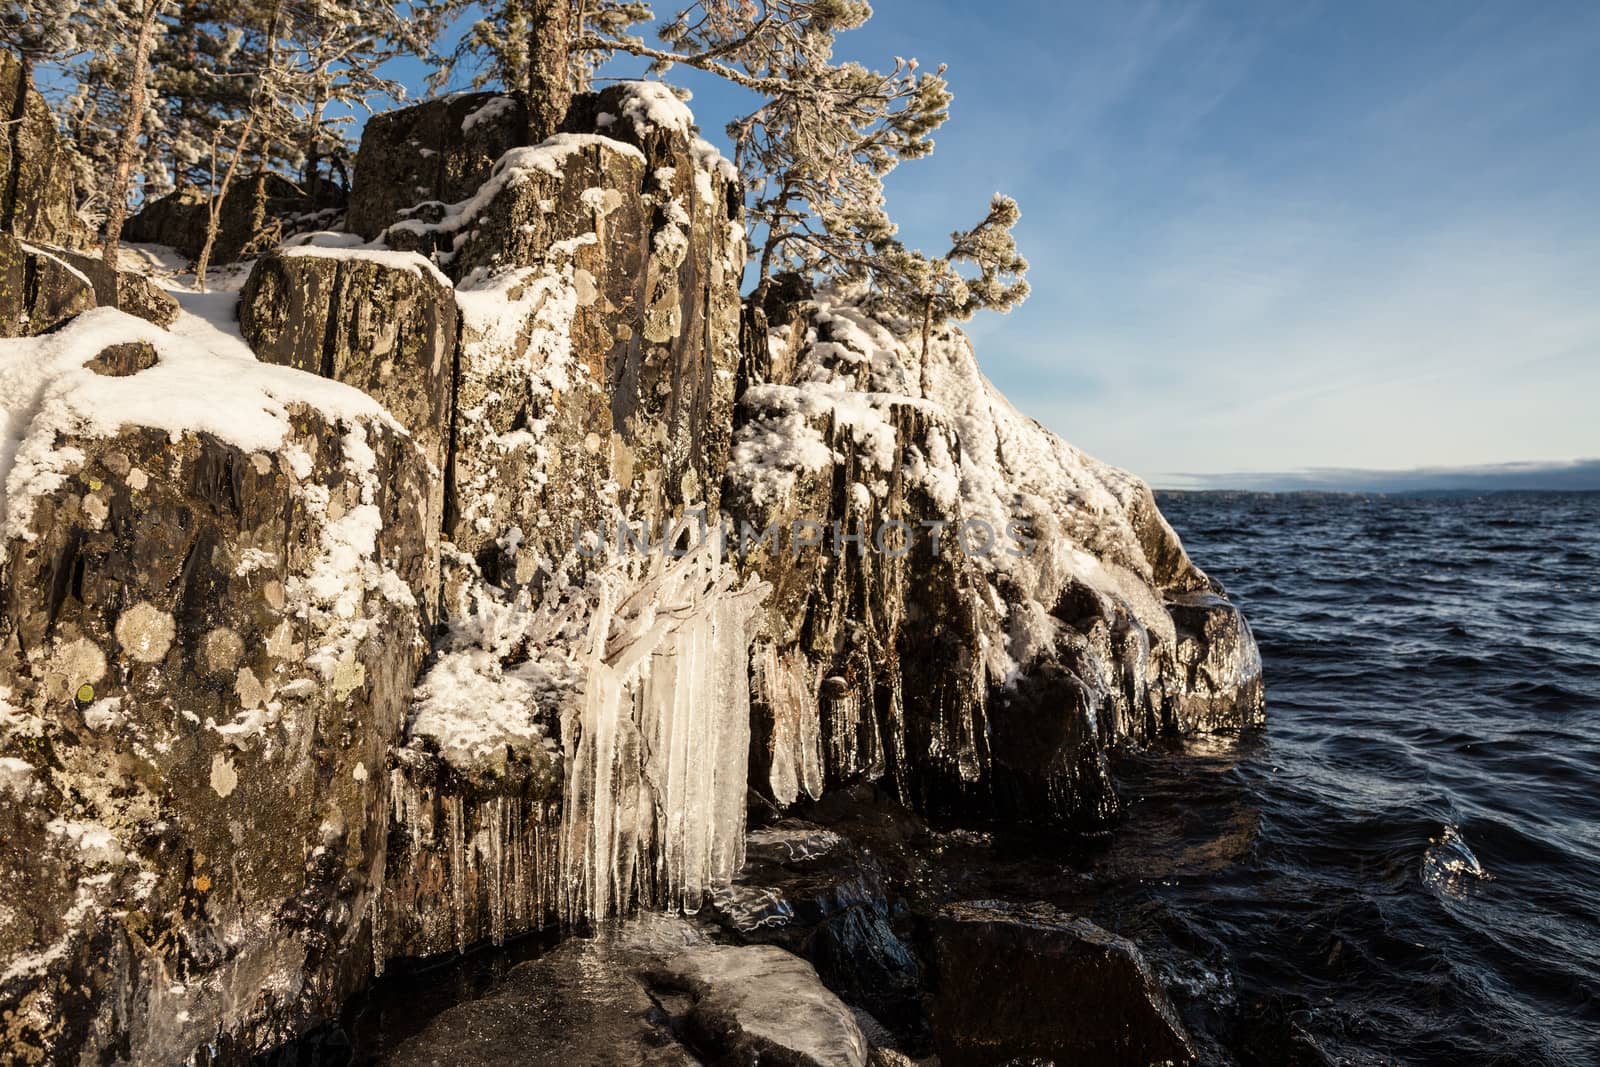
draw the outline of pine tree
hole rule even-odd
[[[82,0],[7,0],[0,7],[0,46],[16,54],[21,61],[23,79],[31,79],[34,67],[41,61],[63,61],[80,50],[79,34],[81,19]]]
[[[643,39],[630,34],[631,26],[654,18],[648,4],[628,0],[501,0],[476,20],[428,80],[434,90],[449,85],[469,64],[472,70],[471,85],[478,89],[495,82],[507,89],[524,88],[529,101],[529,140],[540,141],[558,128],[570,104],[572,93],[588,90],[595,70],[615,53],[618,42],[643,47]],[[463,0],[445,0],[452,10],[463,7]]]
[[[321,193],[321,162],[331,151],[337,159],[348,143],[343,130],[352,123],[355,108],[371,113],[374,98],[405,99],[405,85],[382,75],[381,66],[404,53],[427,58],[451,5],[443,0],[414,0],[410,2],[373,2],[369,0],[297,0],[286,9],[284,47],[287,58],[282,88],[304,128],[297,142],[297,153],[303,157],[307,193],[315,203]]]
[[[936,259],[904,248],[898,241],[890,242],[875,251],[871,273],[877,291],[896,303],[917,308],[921,314],[922,391],[926,396],[929,347],[933,325],[951,319],[967,321],[979,310],[1009,311],[1026,299],[1030,289],[1024,277],[1029,265],[1017,251],[1012,231],[1021,216],[1016,200],[998,193],[993,196],[987,216],[971,229],[952,233],[950,249]],[[976,277],[964,276],[956,264],[972,264],[979,269]]]
[[[220,228],[222,206],[245,155],[253,153],[261,163],[257,171],[264,171],[275,144],[283,143],[289,128],[280,90],[287,73],[279,47],[288,0],[272,0],[267,6],[243,0],[225,7],[228,49],[225,54],[235,75],[249,87],[245,109],[218,124],[210,144],[206,235],[195,264],[196,289],[204,289],[212,251]],[[234,142],[229,150],[225,138],[231,134]]]
[[[651,58],[660,71],[680,62],[727,78],[766,98],[759,108],[728,125],[737,164],[748,190],[747,217],[758,265],[757,288],[762,291],[776,273],[821,274],[839,281],[869,280],[880,264],[880,250],[890,246],[897,228],[886,213],[882,179],[901,162],[933,151],[932,133],[946,120],[951,98],[941,68],[921,72],[916,61],[896,57],[889,71],[875,71],[857,63],[834,63],[833,50],[837,34],[862,26],[872,13],[863,0],[702,0],[679,13],[660,33],[668,49],[655,49],[630,41],[614,41],[614,49]]]
[[[140,153],[141,134],[146,115],[150,60],[153,43],[161,28],[159,17],[166,6],[165,0],[133,0],[132,10],[125,13],[117,3],[109,5],[109,14],[119,26],[125,21],[121,16],[133,15],[133,46],[123,67],[128,87],[128,91],[107,205],[102,255],[107,265],[114,267],[118,264],[120,237],[126,213],[130,182],[136,160]]]
[[[527,57],[527,112],[530,140],[541,140],[556,132],[568,111],[574,87],[569,45],[581,28],[581,15],[576,14],[572,0],[524,0],[528,8],[528,28],[530,44]]]
[[[593,65],[619,53],[648,58],[655,74],[681,64],[718,75],[763,97],[762,105],[727,126],[747,192],[747,223],[758,268],[756,301],[777,274],[819,275],[840,283],[863,282],[911,302],[922,312],[924,351],[935,319],[968,318],[979,308],[1009,309],[1026,296],[1025,264],[1009,234],[1018,214],[1016,202],[996,195],[983,222],[953,235],[951,250],[935,259],[903,248],[885,206],[883,179],[900,163],[932,152],[932,135],[947,118],[951,98],[942,68],[921,72],[916,61],[896,57],[887,72],[832,59],[836,35],[863,25],[872,14],[865,0],[696,0],[659,28],[660,48],[627,31],[650,14],[641,4],[562,0],[505,0],[469,33],[453,63],[470,54],[488,59],[489,76],[528,87],[531,133],[540,138],[557,128],[574,90],[584,87]],[[957,263],[974,264],[980,272],[970,279],[955,269]]]

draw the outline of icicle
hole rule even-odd
[[[395,825],[405,825],[406,815],[406,799],[408,795],[408,787],[406,778],[401,768],[396,767],[390,770],[390,791],[392,820]]]
[[[748,624],[767,588],[755,582],[735,591],[736,575],[709,540],[683,558],[666,564],[660,561],[624,595],[604,585],[587,637],[585,694],[562,722],[568,767],[560,839],[560,910],[563,921],[606,918],[638,904],[665,903],[689,912],[698,909],[710,888],[728,881],[742,863],[749,728]]]
[[[528,899],[526,880],[525,849],[523,825],[522,802],[520,799],[511,806],[508,836],[511,852],[511,863],[510,886],[511,890],[510,911],[512,919],[520,930],[528,925],[527,903]]]
[[[469,859],[464,850],[462,799],[447,795],[444,800],[448,830],[452,907],[454,925],[458,950],[464,952],[467,946],[466,923],[466,867]]]
[[[488,882],[491,942],[496,946],[504,945],[506,923],[504,844],[504,823],[505,797],[496,795],[487,806],[486,826],[483,832],[487,835],[488,852],[483,876]]]
[[[809,668],[803,656],[792,653],[780,656],[773,645],[763,643],[754,662],[754,680],[771,717],[770,763],[768,785],[779,804],[786,806],[793,804],[803,791],[815,799],[821,795],[820,754],[820,713],[814,700]]]
[[[386,960],[386,952],[385,931],[383,925],[383,888],[381,884],[373,888],[370,900],[371,926],[371,937],[373,957],[373,974],[375,978],[383,976]]]

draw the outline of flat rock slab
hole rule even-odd
[[[558,1063],[573,1067],[708,1063],[789,1067],[866,1067],[869,1047],[850,1009],[824,987],[808,963],[774,946],[730,946],[707,943],[697,928],[676,917],[650,916],[603,931],[597,938],[569,940],[542,957],[515,967],[492,995],[450,1008],[385,1061],[393,1067]]]
[[[1049,905],[978,901],[944,905],[929,917],[934,994],[930,1019],[942,1067],[976,1067],[1018,1061],[1051,1061],[1064,1064],[1143,1065],[1193,1062],[1197,1053],[1159,983],[1134,944],[1084,919],[1070,916]]]

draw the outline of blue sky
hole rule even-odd
[[[1018,406],[1087,451],[1162,483],[1181,472],[1282,471],[1308,467],[1412,468],[1600,456],[1600,4],[1427,2],[1093,3],[877,0],[873,22],[840,40],[839,55],[879,63],[896,54],[948,65],[955,102],[933,157],[905,165],[890,178],[890,207],[909,243],[936,248],[952,228],[976,221],[992,191],[1014,194],[1024,207],[1018,242],[1032,263],[1033,298],[1010,316],[983,315],[970,325],[984,370]],[[743,100],[714,79],[680,70],[669,79],[692,87],[697,116],[713,141]]]

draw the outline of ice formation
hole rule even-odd
[[[586,679],[583,697],[568,709],[562,724],[567,769],[562,834],[563,916],[601,918],[627,910],[634,902],[663,904],[695,911],[712,885],[727,881],[742,866],[749,734],[748,632],[767,587],[753,580],[736,587],[737,573],[722,557],[717,539],[709,538],[678,560],[656,554],[643,575],[625,577],[626,569],[603,573],[583,652]]]
[[[618,916],[638,906],[697,910],[708,893],[729,881],[743,863],[749,727],[749,649],[751,627],[768,587],[740,579],[716,538],[707,537],[685,551],[607,560],[578,581],[561,568],[546,577],[544,596],[535,605],[527,590],[510,597],[483,584],[469,585],[441,654],[419,685],[409,732],[413,755],[434,751],[452,770],[449,779],[428,782],[403,760],[392,776],[393,820],[411,846],[414,865],[433,852],[445,854],[453,945],[470,944],[478,910],[487,916],[478,933],[500,942],[510,920],[521,929],[557,917],[568,923]],[[546,770],[551,757],[561,760],[559,796],[541,791],[558,776]]]

